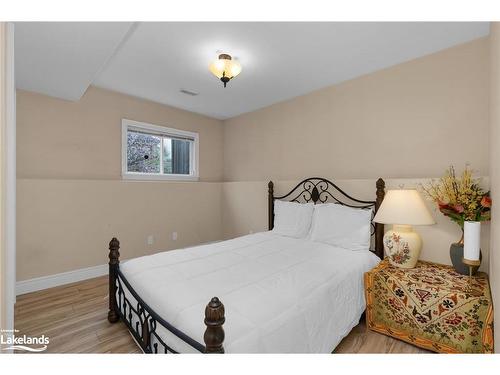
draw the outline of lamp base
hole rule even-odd
[[[392,229],[386,232],[383,239],[384,243],[384,248],[390,263],[394,266],[404,268],[414,268],[418,260],[422,245],[422,241],[418,233],[414,232],[410,225],[393,225]]]

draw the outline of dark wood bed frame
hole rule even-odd
[[[109,244],[109,303],[108,322],[115,323],[121,319],[125,324],[137,342],[145,353],[158,353],[161,349],[159,345],[163,346],[163,353],[178,353],[163,341],[157,332],[157,326],[160,325],[181,340],[196,350],[202,353],[224,353],[223,342],[225,336],[223,326],[225,319],[224,306],[217,297],[213,297],[206,306],[204,322],[206,326],[204,337],[205,346],[173,326],[155,312],[136,292],[121,272],[119,266],[119,239],[113,238]],[[359,200],[347,194],[332,182],[324,178],[312,177],[302,181],[293,188],[288,194],[281,196],[274,196],[274,185],[271,180],[268,184],[268,229],[272,231],[274,224],[274,200],[284,200],[302,203],[311,202],[315,204],[330,202],[357,208],[373,208],[374,216],[385,196],[385,182],[380,177],[376,183],[376,200],[372,201]],[[372,222],[372,236],[374,236],[374,247],[373,252],[382,259],[384,250],[383,245],[384,225]],[[125,287],[137,302],[132,303],[125,293]],[[134,313],[137,320],[134,325]],[[152,337],[158,342],[152,343]]]

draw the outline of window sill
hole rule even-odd
[[[141,173],[127,173],[122,175],[122,180],[131,180],[152,181],[199,181],[199,176],[187,175],[156,175]]]

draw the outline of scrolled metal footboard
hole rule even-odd
[[[109,308],[108,319],[110,323],[115,323],[121,318],[137,342],[145,353],[179,353],[169,345],[168,345],[158,332],[160,326],[197,351],[203,353],[224,353],[223,345],[224,333],[222,326],[225,320],[224,313],[224,306],[217,297],[212,298],[205,310],[205,323],[207,327],[204,336],[205,346],[173,326],[159,315],[139,296],[119,269],[119,241],[114,237],[109,244]],[[125,295],[127,290],[135,301]]]

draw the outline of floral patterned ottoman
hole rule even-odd
[[[366,314],[367,324],[370,329],[393,337],[432,351],[443,353],[493,353],[493,309],[487,275],[480,272],[473,277],[473,288],[479,291],[475,296],[465,292],[470,277],[456,273],[453,267],[420,261],[414,269],[405,269],[394,267],[385,259],[375,268],[364,276],[367,307]]]

